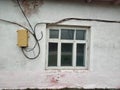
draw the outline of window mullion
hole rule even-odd
[[[58,58],[57,59],[58,61],[57,64],[59,68],[61,65],[61,41],[60,36],[61,38],[61,30],[59,28],[59,35],[58,48]]]
[[[74,30],[74,38],[73,42],[74,40],[73,47],[73,59],[71,60],[73,60],[72,64],[73,62],[73,67],[77,66],[76,65],[76,30]]]
[[[76,48],[76,43],[77,42],[73,43],[73,67],[77,66],[76,65],[76,50],[77,46]]]
[[[57,64],[59,68],[61,65],[61,42],[59,42],[58,45],[58,59],[57,57],[58,63]]]

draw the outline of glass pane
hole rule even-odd
[[[65,43],[61,45],[62,49],[61,47],[61,66],[72,66],[72,52],[73,44],[70,43],[68,44]]]
[[[85,40],[85,35],[86,31],[84,30],[76,30],[76,40]]]
[[[59,36],[59,30],[55,30],[51,29],[50,32],[50,38],[58,38]]]
[[[58,44],[56,43],[49,43],[49,51],[48,62],[48,66],[57,66],[57,50]]]
[[[61,32],[61,39],[65,39],[72,40],[74,39],[74,30],[70,29],[62,29]]]
[[[77,44],[77,57],[76,66],[85,66],[84,55],[85,57],[84,52],[85,48],[85,44]]]

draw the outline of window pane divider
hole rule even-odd
[[[77,40],[74,42],[79,43],[83,44],[81,43],[85,44],[88,42],[85,40],[81,40],[77,41]]]
[[[61,34],[61,30],[59,28],[59,34],[58,47],[58,59],[57,57],[58,62],[57,63],[58,67],[61,67],[61,39],[60,41]]]
[[[57,64],[59,68],[61,65],[61,42],[59,42],[58,45],[58,58],[57,59],[58,61]]]
[[[73,59],[71,60],[73,60],[72,64],[73,62],[73,67],[76,67],[76,50],[77,46],[76,48],[76,43],[73,43]]]
[[[74,43],[74,41],[73,40],[69,41],[71,40],[61,40],[61,43]]]
[[[76,30],[74,30],[74,38],[73,42],[74,40],[73,45],[73,55],[72,62],[74,69],[76,66],[76,39],[75,41],[76,37]]]
[[[47,41],[49,42],[59,42],[59,40],[52,40],[54,39]]]

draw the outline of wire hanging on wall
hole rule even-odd
[[[19,7],[26,20],[28,23],[28,24],[30,27],[33,33],[32,34],[35,40],[35,43],[33,47],[28,50],[28,46],[27,48],[21,48],[23,53],[25,57],[29,59],[33,59],[37,58],[40,54],[40,46],[39,42],[43,37],[43,32],[41,30],[41,35],[42,35],[40,39],[39,40],[36,36],[36,28],[38,24],[34,26],[34,30],[29,20],[25,14],[23,10],[19,1],[20,0],[16,0]],[[37,55],[33,57],[30,57],[25,53],[28,52],[34,51],[34,50],[37,45],[38,47],[38,51]],[[26,30],[31,31],[29,29]]]
[[[41,31],[41,36],[42,34],[41,38],[37,39],[36,36],[37,35],[32,32],[26,27],[22,25],[15,22],[10,21],[2,19],[0,19],[0,21],[1,21],[12,24],[19,26],[27,30],[28,30],[28,31],[34,38],[36,42],[34,46],[32,47],[34,48],[32,48],[28,51],[27,50],[26,48],[21,48],[22,51],[26,58],[27,57],[29,59],[36,59],[40,54],[40,46],[39,42],[43,37],[43,33]],[[38,44],[38,50],[39,50],[38,54],[34,57],[28,57],[25,52],[25,51],[28,52],[32,51],[34,50],[34,49]],[[34,26],[37,27],[37,25],[39,25],[41,23],[37,24]]]

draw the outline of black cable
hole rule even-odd
[[[7,21],[9,20],[0,19],[0,21],[6,22],[12,24],[14,24],[23,28],[27,30],[29,29],[27,28],[26,27],[22,25],[17,23],[18,22]],[[32,32],[31,31],[31,33],[32,33]]]
[[[22,48],[22,51],[25,57],[29,59],[36,59],[40,54],[40,46],[39,42],[43,37],[43,34],[41,30],[41,33],[42,37],[39,39],[37,39],[35,31],[37,25],[34,26],[34,30],[32,27],[32,25],[31,25],[29,20],[25,14],[23,10],[19,1],[20,0],[17,0],[18,5],[20,8],[20,9],[28,23],[31,28],[31,29],[33,32],[33,34],[32,34],[35,40],[36,41],[34,46],[29,50],[26,49],[28,48]],[[37,45],[38,47],[38,54],[36,56],[32,57],[26,56],[28,55],[24,52],[29,52],[34,50]]]
[[[37,25],[42,24],[46,24],[44,23],[37,23],[34,27],[34,37],[36,40],[36,41],[33,47],[31,49],[30,47],[28,51],[26,47],[25,50],[27,52],[33,51],[36,46],[38,43],[37,42],[41,40],[43,37],[43,32],[41,30],[41,37],[38,39],[36,35],[36,29]]]
[[[20,0],[16,0],[21,11],[28,23],[32,31],[34,32],[33,28],[29,20],[25,14],[23,10],[19,1]]]
[[[48,24],[51,25],[53,25],[51,24],[55,25],[66,21],[73,20],[86,21],[95,21],[100,22],[113,23],[120,23],[120,21],[109,20],[99,19],[91,19],[79,18],[66,18],[62,19],[56,22]]]
[[[38,44],[35,45],[38,45],[38,50],[39,48],[37,55],[33,57],[26,56],[28,55],[25,53],[25,48],[21,48],[22,51],[25,57],[32,60],[37,58],[40,54],[40,46],[39,42],[35,42]],[[35,49],[30,50],[33,51]],[[36,41],[37,41],[37,40],[36,39]],[[30,52],[30,51],[29,50],[29,52]]]
[[[40,23],[38,23],[34,26],[34,29],[32,28],[32,25],[30,24],[30,22],[25,14],[21,6],[19,0],[17,0],[18,5],[20,7],[20,9],[23,14],[26,20],[26,19],[30,27],[31,27],[31,29],[33,31],[33,33],[29,29],[24,26],[20,25],[20,24],[14,22],[8,21],[7,20],[0,19],[2,21],[10,23],[15,24],[24,28],[24,29],[28,30],[33,36],[35,40],[35,45],[30,50],[27,50],[27,48],[21,48],[22,49],[22,51],[25,57],[29,59],[36,59],[40,55],[40,44],[39,44],[39,41],[43,38],[43,32],[41,31],[41,34],[42,35],[41,38],[37,39],[37,37],[36,37],[36,27],[37,27],[37,25],[39,25]],[[27,56],[27,54],[25,52],[29,52],[34,50],[36,46],[38,46],[38,52],[37,55],[33,57],[29,57],[29,56]],[[41,23],[42,24],[42,23]]]
[[[40,46],[38,40],[37,41],[36,37],[29,29],[22,25],[15,22],[10,21],[2,19],[0,19],[0,21],[1,21],[12,24],[19,26],[27,30],[28,30],[28,32],[32,35],[33,35],[34,38],[38,46],[38,54],[34,57],[29,57],[25,54],[24,50],[25,52],[25,48],[21,48],[23,53],[26,58],[31,59],[36,59],[40,54]],[[33,50],[34,50],[34,49],[33,48]],[[31,51],[32,51],[32,50],[31,49]]]
[[[22,48],[22,51],[25,57],[32,60],[37,58],[40,54],[40,46],[39,42],[34,34],[32,34],[35,40],[35,44],[34,47],[33,47],[29,50],[25,50],[29,47],[25,48]],[[38,52],[36,56],[32,57],[26,56],[28,55],[24,52],[27,52],[34,51],[34,50],[37,45],[38,47]]]
[[[43,24],[43,23],[38,23],[34,26],[34,33],[36,37],[36,28],[39,24]],[[41,38],[37,39],[39,41],[43,38],[43,32],[41,31],[41,34],[42,35]],[[46,24],[44,23],[44,24]],[[37,38],[37,37],[36,38]]]
[[[37,25],[42,24],[46,24],[44,23],[37,23],[34,27],[34,34],[38,42],[39,41],[43,38],[43,32],[41,30],[41,34],[42,36],[38,39],[36,35],[36,29]],[[37,43],[36,41],[34,45],[31,49],[27,50],[27,49],[24,51],[29,52],[33,50],[34,50],[35,46],[36,48]]]

